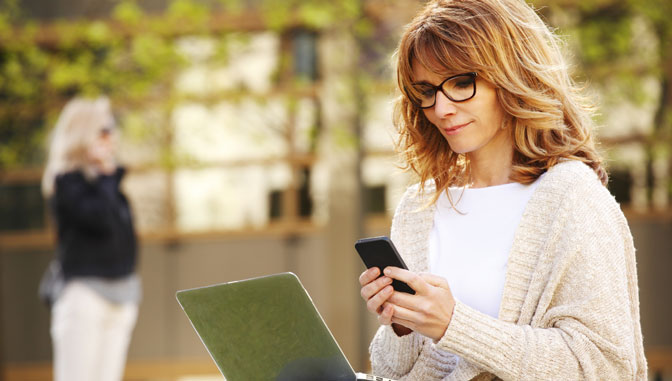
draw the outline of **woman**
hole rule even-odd
[[[117,147],[116,129],[108,98],[74,99],[65,106],[53,131],[48,161],[43,178],[43,192],[49,201],[57,225],[57,248],[56,259],[62,270],[64,286],[51,290],[53,303],[51,327],[54,355],[54,380],[59,381],[96,380],[117,381],[123,378],[127,349],[136,319],[140,294],[140,282],[135,272],[136,256],[136,241],[128,202],[118,187],[125,171],[117,165],[115,158]]]
[[[638,291],[633,243],[626,220],[605,186],[608,178],[591,138],[591,114],[571,82],[555,37],[537,15],[523,0],[442,0],[430,2],[405,30],[398,49],[397,64],[398,83],[402,94],[397,104],[398,142],[408,164],[422,180],[405,193],[395,213],[390,236],[411,271],[388,267],[381,276],[378,269],[369,269],[360,275],[361,292],[369,311],[377,315],[381,325],[370,346],[373,372],[384,377],[413,380],[580,380],[645,380],[646,370],[639,316]],[[393,291],[390,284],[393,278],[408,283],[417,293],[413,295]]]

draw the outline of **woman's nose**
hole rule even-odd
[[[434,111],[438,117],[444,117],[447,115],[453,115],[456,111],[455,103],[446,97],[446,95],[441,91],[437,91],[435,97],[436,97],[435,102]]]

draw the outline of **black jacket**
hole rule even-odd
[[[129,203],[118,187],[125,171],[120,168],[114,174],[100,176],[92,181],[87,181],[82,172],[76,171],[57,176],[55,183],[55,191],[51,204],[56,221],[58,234],[57,255],[61,262],[64,275],[66,280],[74,276],[95,276],[109,278],[116,278],[131,274],[135,269],[137,246]]]

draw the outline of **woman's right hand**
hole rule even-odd
[[[393,305],[385,302],[393,295],[392,278],[385,276],[379,277],[381,271],[376,267],[372,267],[361,274],[359,278],[360,285],[362,286],[360,294],[366,303],[368,311],[377,315],[379,323],[383,325],[392,325],[393,330],[397,333],[398,336],[403,336],[413,331],[397,324],[392,323],[392,318],[394,311]]]
[[[360,285],[362,286],[360,294],[366,303],[368,311],[377,315],[381,324],[391,324],[391,315],[389,319],[381,320],[381,316],[384,311],[384,302],[392,295],[393,289],[392,284],[392,279],[386,276],[380,276],[380,270],[376,267],[372,267],[361,274],[359,278]]]

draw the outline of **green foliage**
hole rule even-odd
[[[356,21],[353,28],[354,33],[361,38],[369,38],[373,36],[374,30],[374,26],[370,20],[366,19],[361,19]]]
[[[299,25],[316,30],[338,26],[351,27],[357,34],[370,35],[372,28],[363,18],[360,0],[333,1],[329,0],[259,0],[252,2],[241,0],[214,0],[207,2],[195,0],[171,0],[163,14],[145,14],[138,0],[122,0],[117,3],[106,20],[55,21],[45,25],[22,17],[20,0],[5,0],[0,6],[0,119],[0,169],[41,164],[44,141],[50,126],[63,104],[73,96],[106,94],[130,116],[119,119],[123,129],[135,139],[146,137],[163,140],[167,137],[156,136],[157,126],[149,126],[134,110],[141,110],[146,102],[160,102],[167,116],[179,97],[173,90],[174,77],[187,61],[176,50],[174,38],[183,35],[213,35],[211,21],[214,10],[241,14],[252,4],[258,10],[269,29],[282,32],[287,28]],[[223,36],[230,33],[237,42],[245,43],[245,33],[232,33],[222,26],[211,61],[225,64],[229,58],[228,49],[231,39]],[[157,161],[172,167],[177,161],[166,148]],[[299,77],[289,82],[298,89],[306,85]],[[234,94],[229,96],[234,100],[240,98]],[[278,65],[287,65],[281,58]],[[277,69],[277,80],[282,74]],[[18,108],[24,111],[13,112]]]
[[[109,41],[112,33],[109,28],[107,24],[101,21],[95,21],[85,26],[83,38],[85,42],[89,44],[93,47],[98,47],[106,45]]]
[[[11,35],[12,29],[10,22],[10,18],[8,14],[3,12],[0,12],[0,36],[3,40],[8,38]]]
[[[23,36],[0,47],[0,97],[3,101],[0,107],[0,125],[2,129],[0,144],[0,168],[23,166],[30,164],[36,165],[34,152],[43,152],[44,138],[49,127],[45,118],[39,118],[40,114],[54,112],[51,108],[57,109],[70,97],[76,94],[90,96],[108,94],[117,102],[133,102],[145,98],[155,89],[170,83],[170,75],[180,67],[182,60],[174,50],[170,40],[147,34],[139,34],[126,39],[113,32],[109,25],[98,21],[86,24],[60,25],[55,28],[59,34],[58,45],[15,42],[23,40]],[[16,106],[30,111],[26,113],[11,113]]]
[[[33,46],[26,49],[10,51],[5,53],[0,71],[0,93],[10,100],[14,99],[18,100],[31,99],[38,94],[40,81],[44,76],[47,66],[47,58],[43,52]]]
[[[170,26],[179,30],[180,27],[187,25],[200,29],[205,30],[209,20],[209,9],[204,5],[191,0],[173,0],[169,5],[165,15]]]
[[[261,6],[263,19],[265,23],[271,30],[280,31],[289,25],[291,21],[291,10],[293,1],[269,1],[267,2],[263,2]]]
[[[330,2],[326,4],[319,4],[311,2],[306,2],[298,6],[298,14],[300,22],[304,23],[309,28],[319,29],[324,28],[334,23],[334,20],[337,16],[333,13],[335,7],[328,4],[334,4],[334,2]]]
[[[12,20],[16,20],[20,19],[21,15],[20,0],[3,0],[0,4],[0,14],[6,15],[8,19]]]
[[[610,109],[629,103],[642,106],[646,109],[654,109],[654,120],[642,147],[648,152],[649,160],[658,157],[667,157],[672,149],[672,100],[666,85],[672,82],[671,71],[664,68],[672,67],[672,0],[562,0],[562,6],[552,8],[557,12],[566,12],[574,17],[574,23],[570,25],[563,25],[568,32],[575,37],[581,77],[590,79],[591,84],[602,88],[602,113],[608,113]],[[658,82],[658,90],[652,82]]]
[[[361,6],[360,0],[343,0],[339,1],[327,0],[295,0],[277,1],[267,0],[260,3],[262,14],[267,25],[273,30],[279,31],[291,26],[293,22],[302,26],[314,29],[322,29],[326,28],[350,25],[363,16]]]
[[[581,1],[563,0],[562,6],[550,4],[550,13],[564,13],[564,17],[547,17],[548,19],[573,20],[561,26],[560,33],[571,36],[579,66],[575,76],[590,81],[592,85],[610,89],[604,93],[604,106],[617,104],[625,100],[640,104],[655,101],[654,95],[644,88],[645,79],[660,76],[661,54],[655,47],[660,41],[660,36],[656,32],[655,22],[645,14],[659,0],[587,0]],[[544,1],[537,1],[543,5]]]
[[[374,87],[374,80],[389,80],[389,54],[397,36],[379,28],[378,21],[368,18],[363,9],[363,0],[171,0],[163,14],[145,14],[140,0],[119,0],[107,20],[56,21],[46,26],[22,16],[20,0],[4,0],[0,7],[0,169],[41,164],[44,141],[50,126],[63,104],[72,96],[106,94],[123,110],[120,121],[125,133],[134,141],[154,140],[163,147],[156,161],[170,168],[190,160],[170,153],[170,129],[145,121],[142,111],[148,103],[157,104],[167,121],[173,106],[182,98],[174,89],[174,78],[187,61],[176,50],[175,39],[185,35],[212,36],[216,42],[215,53],[208,59],[210,64],[225,64],[230,60],[230,43],[246,43],[246,34],[231,30],[227,25],[213,25],[213,17],[218,11],[230,15],[242,15],[254,6],[268,29],[282,33],[298,26],[314,31],[336,29],[354,35],[361,49],[359,65],[347,74],[360,95]],[[578,59],[577,77],[589,79],[595,85],[610,85],[606,103],[628,99],[639,103],[652,102],[652,94],[642,86],[644,77],[670,81],[660,69],[662,63],[672,59],[672,6],[671,0],[559,0],[535,0],[537,7],[547,5],[544,16],[551,21],[553,12],[566,12],[560,32],[574,37],[575,55]],[[305,91],[312,80],[298,77],[286,78],[292,57],[287,50],[281,52],[273,80],[299,91]],[[344,128],[332,130],[339,145],[351,147],[357,143],[355,137]],[[660,116],[672,128],[672,112],[661,105]],[[232,101],[240,100],[245,89],[225,95]],[[366,106],[358,104],[360,111],[366,111]]]
[[[648,20],[654,26],[660,41],[661,51],[661,55],[668,58],[672,56],[671,48],[672,44],[672,18],[669,16],[672,15],[672,3],[668,0],[628,0],[628,4],[634,11]]]
[[[112,13],[112,19],[117,21],[123,24],[131,26],[138,26],[141,22],[143,18],[144,13],[141,8],[137,5],[135,1],[131,0],[125,0],[117,4],[114,9]]]
[[[69,89],[77,89],[88,93],[92,90],[91,86],[93,86],[92,80],[96,78],[92,74],[94,57],[88,50],[80,53],[73,59],[70,60],[59,57],[54,58],[52,64],[52,69],[48,75],[48,84],[52,86],[55,90],[59,90],[66,93]]]
[[[152,133],[151,126],[147,125],[143,116],[140,111],[131,111],[123,114],[123,119],[119,121],[120,124],[123,128],[125,138],[134,143],[140,143],[151,138],[157,138]]]
[[[235,14],[240,14],[242,11],[244,7],[244,1],[242,0],[219,0],[219,3],[222,7],[223,12]]]
[[[619,18],[600,18],[588,19],[581,26],[580,30],[581,56],[585,65],[598,65],[615,60],[619,59],[630,52],[632,36],[630,19],[625,17]]]

